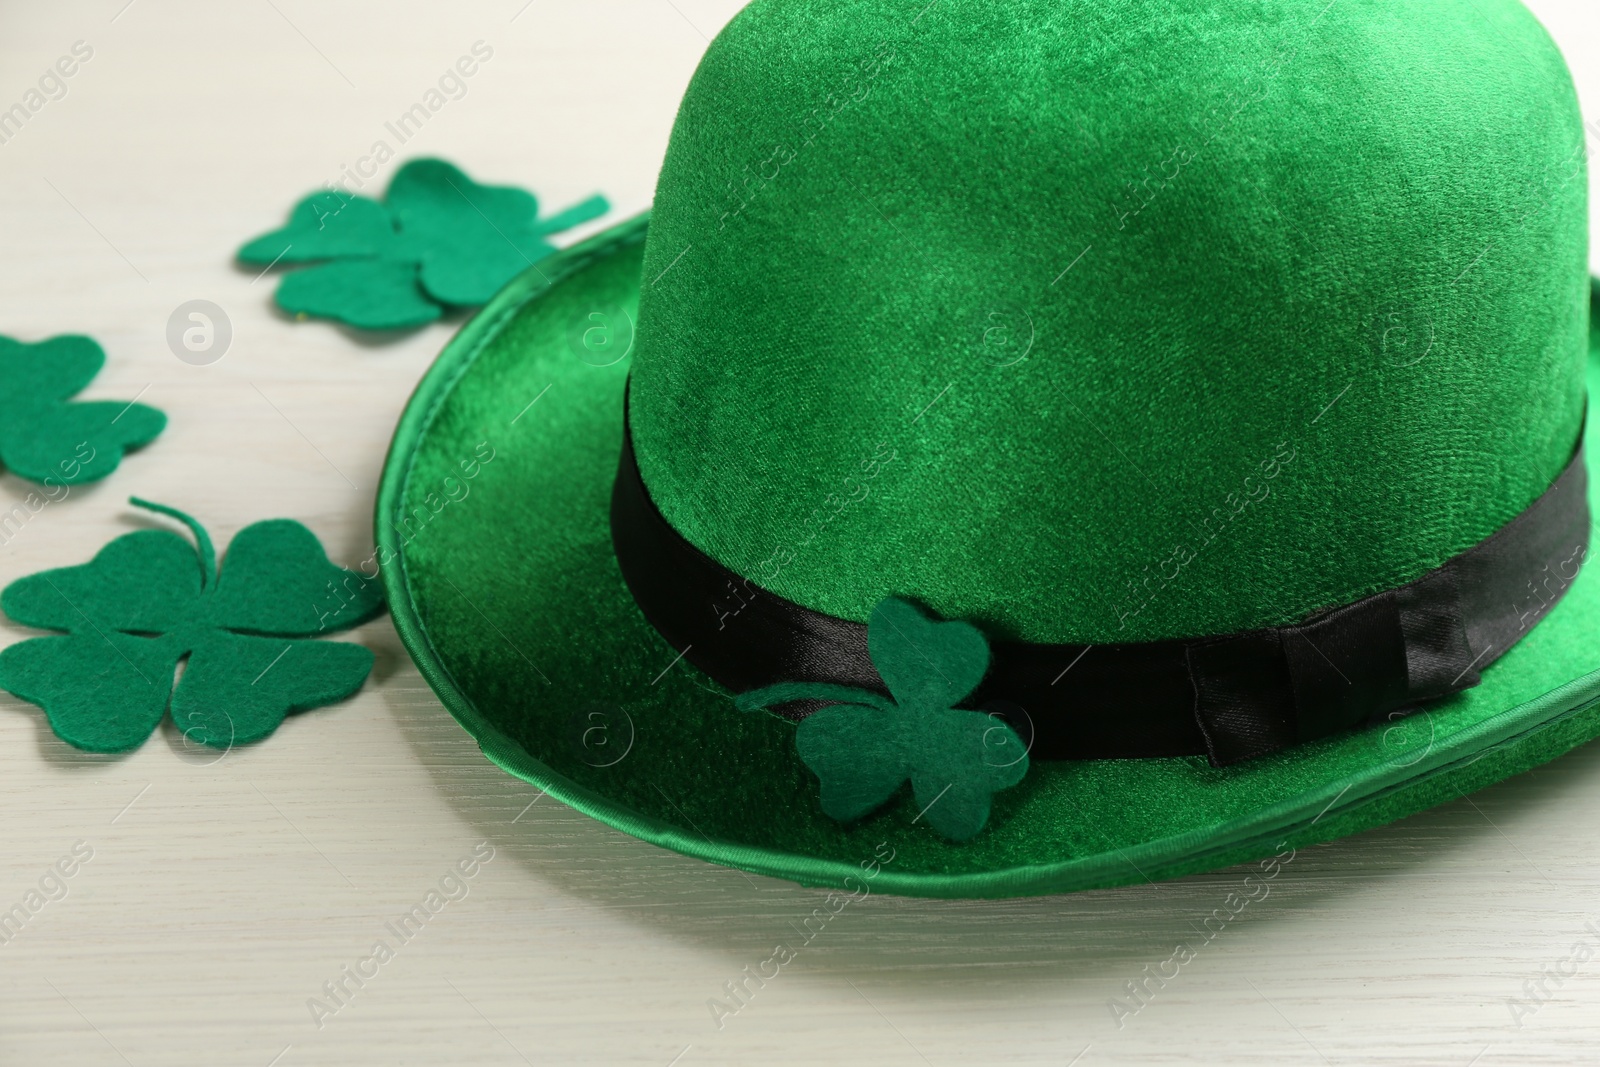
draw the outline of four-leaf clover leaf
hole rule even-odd
[[[357,691],[372,667],[373,652],[357,644],[304,640],[324,631],[347,629],[375,616],[383,607],[378,582],[330,563],[314,533],[296,521],[282,519],[254,523],[235,535],[219,574],[215,552],[203,527],[181,512],[134,498],[135,505],[176,518],[192,530],[195,545],[169,530],[141,530],[114,539],[87,564],[45,571],[16,580],[0,593],[0,608],[16,622],[61,633],[15,643],[0,652],[0,686],[43,708],[56,734],[77,747],[98,752],[124,752],[144,742],[168,710],[188,738],[219,748],[258,740],[273,732],[287,714],[343,700]]]
[[[125,450],[148,444],[163,431],[167,419],[161,411],[142,404],[119,401],[71,401],[102,369],[106,358],[99,344],[87,336],[64,335],[31,344],[0,336],[0,462],[17,475],[38,483],[73,485],[101,479],[116,469]]]
[[[545,238],[606,213],[610,204],[599,195],[541,221],[536,196],[520,188],[479,185],[451,163],[423,158],[400,167],[381,202],[333,188],[304,197],[292,210],[288,225],[247,242],[237,253],[241,262],[263,265],[326,262],[285,276],[276,293],[277,304],[290,313],[334,319],[365,329],[414,327],[439,318],[445,308],[481,306],[515,275],[556,250]]]
[[[868,623],[868,654],[893,699],[870,691],[819,683],[783,683],[743,694],[736,699],[740,709],[762,708],[803,699],[837,702],[809,714],[797,727],[796,746],[803,762],[819,776],[823,812],[843,822],[858,819],[885,804],[909,777],[921,813],[939,833],[954,841],[970,839],[987,823],[993,793],[1018,783],[1029,769],[1026,747],[1010,725],[986,713],[957,708],[979,685],[989,665],[989,646],[980,630],[964,622],[933,622],[906,601],[891,597],[875,606]]]

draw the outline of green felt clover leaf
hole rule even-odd
[[[194,533],[195,545],[169,530],[142,530],[113,539],[87,564],[46,571],[18,579],[0,592],[0,607],[13,621],[61,633],[23,641],[0,650],[0,687],[43,708],[55,732],[68,743],[93,752],[123,752],[143,744],[168,710],[187,738],[219,748],[259,740],[274,731],[286,715],[343,700],[358,691],[373,664],[372,652],[356,644],[305,640],[320,633],[348,629],[378,614],[383,606],[377,581],[331,564],[314,534],[295,520],[255,522],[235,535],[219,574],[214,548],[202,526],[179,511],[133,498],[134,505],[179,519]]]
[[[429,159],[408,161],[395,175],[382,202],[332,189],[309,195],[293,208],[288,225],[247,242],[237,253],[240,261],[260,265],[321,263],[286,275],[275,294],[279,306],[292,313],[334,319],[368,330],[419,326],[440,317],[446,307],[475,307],[484,303],[517,273],[556,251],[546,237],[605,214],[610,205],[599,195],[541,221],[536,196],[520,188],[479,185],[451,163]]]
[[[47,485],[75,485],[104,478],[117,467],[125,451],[149,443],[163,431],[167,419],[161,411],[142,404],[119,401],[69,401],[99,373],[106,359],[99,344],[87,336],[64,335],[31,344],[0,336],[0,462],[18,476]]]
[[[954,841],[968,840],[985,826],[993,793],[1018,783],[1029,769],[1026,747],[1012,728],[995,716],[955,707],[978,687],[989,665],[989,647],[981,631],[964,622],[933,622],[906,601],[891,597],[875,606],[868,623],[868,654],[893,698],[869,691],[818,683],[783,683],[742,694],[736,701],[741,709],[763,708],[803,699],[836,702],[809,715],[797,727],[796,742],[801,759],[820,777],[823,812],[840,821],[856,820],[884,805],[908,778],[923,816],[941,834]]]

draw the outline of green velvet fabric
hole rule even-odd
[[[1587,292],[1584,136],[1570,79],[1553,42],[1516,0],[1275,0],[1217,5],[1150,0],[938,0],[755,0],[712,43],[683,101],[660,178],[643,269],[632,399],[633,436],[643,479],[668,520],[718,562],[809,608],[861,621],[884,595],[912,596],[943,617],[975,620],[993,636],[1055,642],[1152,640],[1280,624],[1412,579],[1492,532],[1542,492],[1571,452],[1582,412]],[[880,448],[898,456],[869,486],[862,471]]]
[[[934,829],[953,841],[966,841],[984,828],[995,791],[1013,786],[1025,776],[1029,765],[1027,748],[1012,728],[997,716],[956,707],[978,687],[989,667],[990,649],[982,632],[965,621],[931,621],[911,603],[891,596],[875,606],[868,623],[868,655],[891,696],[830,684],[784,683],[740,694],[734,703],[741,711],[801,700],[839,701],[807,716],[796,728],[796,752],[819,779],[821,809],[831,817],[848,823],[881,808],[909,779],[920,813]]]
[[[683,662],[636,610],[612,555],[607,511],[621,440],[623,390],[630,364],[585,339],[592,322],[628,323],[654,274],[642,270],[644,223],[637,220],[540,265],[554,285],[527,271],[461,331],[420,386],[397,430],[380,490],[376,524],[385,585],[398,631],[428,681],[493,761],[571,805],[644,839],[720,863],[813,884],[843,885],[887,841],[897,856],[873,881],[874,891],[937,896],[1014,895],[1135,882],[1276,852],[1281,842],[1321,841],[1390,820],[1536,765],[1600,733],[1600,579],[1586,567],[1550,615],[1484,674],[1482,684],[1411,717],[1218,770],[1201,758],[1035,763],[1020,784],[996,794],[986,830],[957,844],[930,828],[907,792],[878,813],[846,826],[822,813],[818,778],[794,754],[795,726],[771,716],[740,713],[727,693]],[[494,450],[465,493],[442,497],[486,441]],[[596,746],[596,721],[606,722],[609,747]],[[1347,556],[1322,545],[1320,563]],[[1590,395],[1600,396],[1600,375],[1591,370]]]
[[[274,731],[286,715],[342,700],[358,690],[374,662],[371,651],[357,644],[303,640],[356,625],[380,613],[384,603],[377,583],[329,562],[316,536],[299,522],[283,519],[253,523],[235,535],[220,573],[213,546],[203,527],[182,512],[134,499],[133,504],[176,518],[190,528],[195,544],[168,530],[142,530],[113,539],[89,563],[41,572],[11,582],[0,595],[0,607],[14,622],[62,633],[18,642],[0,651],[0,687],[43,708],[56,735],[78,747],[97,752],[122,752],[142,745],[168,711],[186,739],[218,748],[259,740]]]

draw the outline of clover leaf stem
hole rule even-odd
[[[768,708],[774,705],[803,700],[813,700],[869,706],[881,711],[893,711],[898,707],[891,699],[872,691],[827,683],[801,682],[785,682],[749,691],[735,697],[735,704],[738,710],[745,711]]]
[[[135,506],[179,520],[187,526],[196,538],[200,558],[202,591],[215,582],[217,574],[216,559],[214,547],[204,527],[188,515],[174,508],[141,499],[137,497],[130,497],[130,503]]]

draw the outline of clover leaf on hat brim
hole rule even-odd
[[[807,699],[835,702],[808,715],[796,728],[797,753],[820,780],[822,811],[842,823],[858,820],[887,804],[908,779],[922,819],[951,841],[968,841],[987,824],[994,793],[1019,783],[1028,771],[1028,749],[1009,724],[993,714],[958,707],[980,684],[991,660],[988,642],[980,630],[965,621],[934,621],[906,600],[889,596],[875,606],[868,621],[868,655],[891,696],[828,683],[786,682],[741,694],[735,702],[743,711]]]

